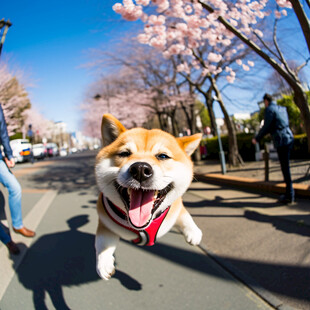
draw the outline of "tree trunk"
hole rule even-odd
[[[162,115],[162,113],[158,111],[156,113],[157,115],[160,127],[161,130],[164,130],[164,126],[161,115]]]
[[[179,132],[179,128],[178,123],[175,116],[176,116],[176,107],[174,107],[170,112],[169,114],[171,122],[172,129],[172,133],[174,136],[178,136]]]
[[[211,132],[213,136],[216,136],[217,130],[216,120],[213,108],[213,104],[212,91],[210,93],[210,88],[207,93],[203,92],[199,87],[198,90],[203,95],[205,99],[205,103],[209,114],[211,125]]]
[[[239,163],[243,165],[244,163],[240,154],[239,155],[237,140],[236,132],[235,127],[228,113],[224,104],[219,90],[216,84],[216,82],[211,76],[210,78],[211,84],[215,92],[216,92],[217,100],[219,103],[222,111],[224,115],[224,119],[227,127],[228,132],[229,156],[229,164],[233,166],[235,166],[239,165]]]
[[[297,105],[301,112],[301,117],[303,122],[305,133],[306,131],[308,146],[308,151],[310,154],[310,143],[309,139],[310,135],[310,114],[308,102],[307,97],[308,96],[304,93],[302,87],[301,89],[296,88],[295,90],[294,88],[294,101],[296,105]]]
[[[261,49],[255,42],[251,40],[243,34],[237,29],[233,26],[223,17],[219,16],[217,20],[221,23],[230,31],[257,54],[276,70],[277,73],[290,85],[294,92],[294,101],[300,110],[304,123],[307,136],[308,146],[308,151],[310,154],[310,111],[305,92],[303,88],[297,75],[293,72],[287,67],[283,66],[282,67],[283,63],[279,64],[276,60],[272,58]],[[310,40],[308,35],[310,26],[309,22],[305,23],[303,19],[302,12],[303,11],[302,7],[298,7],[298,1],[290,0],[293,6],[296,14],[298,13],[297,18],[298,18],[305,36],[309,48]],[[206,3],[199,0],[198,1],[202,6],[202,7],[211,13],[213,13],[214,9]]]
[[[196,132],[196,127],[197,129],[196,123],[195,106],[196,105],[192,104],[190,106],[190,115],[191,121],[190,128],[191,134],[195,134]]]
[[[309,53],[310,51],[310,25],[309,20],[306,14],[302,4],[300,0],[290,0],[301,27],[308,47]]]

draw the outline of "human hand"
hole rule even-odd
[[[252,144],[256,144],[257,142],[255,138],[252,139]]]
[[[11,158],[9,161],[9,159],[5,157],[4,159],[6,164],[8,168],[13,168],[15,166],[15,162],[14,158]]]

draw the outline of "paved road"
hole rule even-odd
[[[272,270],[287,270],[292,260],[289,250],[300,250],[309,245],[307,232],[301,233],[292,228],[288,231],[281,226],[271,223],[269,219],[256,217],[244,208],[253,205],[253,201],[260,205],[266,203],[266,198],[243,192],[231,191],[221,187],[200,183],[193,183],[191,188],[184,198],[189,209],[204,232],[203,248],[188,246],[177,232],[173,231],[160,240],[154,247],[138,247],[121,241],[116,253],[117,272],[114,278],[107,282],[99,279],[95,271],[94,233],[97,221],[95,207],[97,192],[93,171],[94,153],[82,153],[48,162],[19,165],[13,170],[23,186],[23,200],[25,221],[29,227],[36,227],[37,235],[33,241],[13,235],[23,249],[22,255],[17,258],[9,257],[4,246],[0,246],[0,260],[5,269],[1,271],[0,288],[0,306],[1,310],[14,309],[137,309],[143,308],[150,309],[269,309],[273,308],[248,287],[233,276],[228,264],[254,278],[255,282],[235,273],[239,277],[250,285],[254,283],[255,290],[281,309],[289,309],[289,306],[301,309],[309,309],[309,304],[301,290],[309,288],[307,277],[309,257],[307,247],[303,253],[304,257],[296,256],[297,264],[292,270],[305,275],[302,279],[306,281],[304,286],[295,283],[294,272],[273,274],[281,278],[272,278]],[[294,288],[293,292],[281,288],[286,283],[291,283]],[[264,287],[273,294],[268,296],[268,291],[259,290],[270,281],[274,284]],[[261,279],[256,278],[257,274],[261,274]],[[272,196],[267,202],[273,202]],[[255,287],[258,279],[260,285]],[[276,254],[279,250],[280,259]]]
[[[280,302],[297,309],[310,309],[310,225],[303,225],[303,218],[309,219],[309,212],[305,215],[288,214],[280,212],[281,216],[277,215],[276,209],[283,210],[282,206],[277,203],[277,196],[262,194],[195,182],[185,196],[185,204],[197,223],[203,229],[203,245],[218,262],[222,263],[256,288],[263,293],[270,292],[279,300],[274,303]],[[298,198],[298,203],[301,209],[305,206],[309,206],[309,201]]]

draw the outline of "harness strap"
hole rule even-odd
[[[158,231],[170,208],[170,206],[166,208],[163,212],[156,217],[146,229],[142,230],[137,230],[130,226],[127,215],[124,211],[115,205],[110,201],[101,193],[101,198],[103,206],[107,214],[114,222],[123,227],[137,234],[138,238],[131,240],[134,244],[150,246],[154,245],[155,243]]]

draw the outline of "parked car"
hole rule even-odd
[[[77,148],[76,147],[72,147],[70,150],[71,155],[72,154],[77,152]]]
[[[67,156],[68,155],[67,148],[62,147],[60,150],[60,156]]]
[[[34,144],[32,147],[33,157],[36,159],[44,159],[46,157],[47,153],[47,151],[44,145],[45,144],[40,143],[38,144]]]
[[[33,161],[32,145],[30,143],[28,139],[16,139],[9,142],[13,152],[13,156],[15,160],[15,162],[22,162],[29,161]]]
[[[46,148],[47,151],[47,155],[48,157],[57,156],[59,155],[59,151],[58,147],[56,143],[47,143]]]

